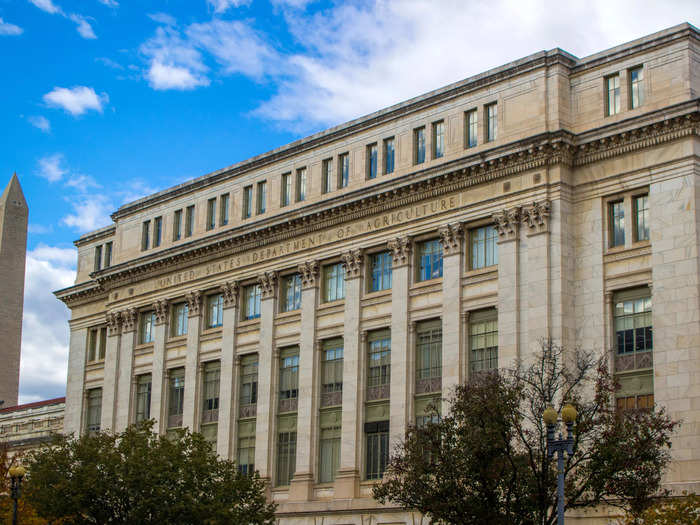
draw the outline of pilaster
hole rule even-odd
[[[104,368],[101,415],[100,430],[105,431],[111,431],[115,429],[115,419],[117,407],[117,397],[118,377],[120,365],[120,350],[121,340],[126,339],[134,329],[136,312],[133,308],[117,312],[109,312],[108,317],[108,334],[106,346],[106,354]]]
[[[238,301],[238,282],[227,282],[222,286],[223,302],[222,337],[219,408],[219,416],[217,440],[217,452],[223,459],[233,459],[236,448],[235,434],[237,387],[236,363],[241,363],[236,354],[235,343],[237,319],[239,314]]]
[[[135,309],[131,309],[121,313],[124,318],[128,317],[129,321],[123,321],[122,324],[123,329],[119,345],[117,400],[116,407],[116,414],[115,431],[120,432],[128,427],[129,421],[130,407],[132,396],[132,378],[133,352],[136,329],[137,313]]]
[[[67,435],[74,434],[76,437],[82,433],[82,419],[84,408],[84,396],[86,353],[88,331],[85,327],[81,329],[75,329],[70,331],[68,364],[68,372],[66,390],[66,400],[64,416],[63,433]]]
[[[162,433],[166,431],[165,401],[167,388],[165,364],[166,354],[166,348],[165,348],[168,324],[169,312],[169,304],[167,300],[158,300],[153,305],[155,313],[154,342],[151,382],[151,399],[150,416],[155,422],[153,429],[155,433]]]
[[[499,368],[512,368],[520,355],[519,341],[520,323],[519,309],[520,311],[519,248],[518,244],[521,215],[521,207],[515,207],[492,214],[499,237],[498,244],[498,296]]]
[[[183,418],[183,428],[188,428],[192,431],[198,431],[198,415],[200,410],[197,394],[199,379],[199,340],[201,323],[202,305],[202,296],[200,291],[196,290],[185,295],[188,307],[187,350],[185,362],[185,374]]]

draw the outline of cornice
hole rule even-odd
[[[116,226],[117,225],[113,224],[94,231],[86,234],[82,236],[73,243],[76,247],[104,238],[109,237],[114,235],[116,231]]]
[[[90,281],[59,290],[53,292],[56,297],[70,307],[78,306],[84,304],[103,298],[107,299],[107,292],[98,282]]]

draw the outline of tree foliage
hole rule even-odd
[[[220,523],[273,524],[275,506],[266,503],[264,483],[257,474],[250,476],[240,474],[232,461],[219,459],[201,435],[183,431],[175,438],[156,435],[151,431],[152,421],[129,428],[120,434],[100,433],[74,438],[59,436],[51,445],[30,455],[25,495],[41,516],[51,521],[62,519],[65,524],[105,524],[150,523],[216,524]]]
[[[674,497],[660,500],[642,512],[640,516],[630,516],[622,522],[622,525],[700,525],[700,496],[693,494],[685,494],[680,497]]]
[[[565,508],[588,507],[605,502],[638,512],[653,503],[655,497],[663,495],[661,477],[670,460],[670,435],[678,424],[670,419],[664,409],[615,412],[613,405],[616,383],[607,368],[605,359],[595,360],[591,354],[578,350],[567,351],[549,341],[543,341],[540,352],[531,364],[518,363],[514,370],[482,373],[466,384],[458,386],[450,400],[451,409],[448,414],[421,428],[411,428],[393,453],[383,483],[374,488],[374,497],[381,502],[389,501],[421,511],[436,521],[459,524],[555,524],[557,503],[555,461],[548,461],[546,451],[546,428],[541,417],[546,407],[553,406],[559,410],[568,402],[577,407],[578,417],[574,427],[574,454],[566,459]]]
[[[9,469],[18,464],[23,462],[23,453],[10,454],[9,446],[5,442],[0,442],[0,524],[8,525],[12,522],[13,506],[13,502],[10,496],[10,480]],[[18,521],[24,525],[43,525],[47,523],[46,520],[39,518],[33,508],[28,503],[25,498],[20,497],[18,501]]]

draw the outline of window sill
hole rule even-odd
[[[415,282],[410,288],[413,290],[436,285],[437,284],[442,285],[443,277],[438,277],[440,278],[435,278],[428,280]]]
[[[392,293],[392,288],[376,291],[368,291],[365,295],[364,299],[374,299],[387,297],[391,297]]]
[[[186,341],[187,337],[187,334],[181,334],[183,335],[171,336],[167,339],[169,343],[176,343]]]
[[[154,342],[151,342],[147,343],[140,343],[134,346],[134,351],[143,351],[151,349],[154,347]]]
[[[206,335],[215,334],[219,333],[223,331],[223,327],[221,325],[214,327],[210,327],[203,330],[202,331],[201,335],[206,336]]]
[[[498,264],[477,269],[469,270],[465,272],[464,277],[469,278],[491,273],[498,273]]]
[[[297,309],[287,311],[283,311],[278,313],[277,316],[278,319],[284,319],[292,317],[299,316],[301,311],[301,308]]]
[[[249,319],[245,319],[239,322],[239,328],[243,328],[247,327],[254,326],[260,322],[260,318],[258,317],[259,318]]]
[[[318,308],[319,310],[330,309],[334,307],[341,306],[343,306],[345,302],[345,298],[337,300],[326,302],[321,303]]]
[[[641,241],[628,246],[622,246],[610,248],[607,249],[604,255],[604,262],[608,262],[652,254],[651,253],[651,243],[648,241]]]

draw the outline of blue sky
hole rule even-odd
[[[544,49],[559,47],[581,57],[685,21],[697,24],[700,5],[696,0],[657,2],[591,0],[577,3],[517,0],[425,0],[324,2],[308,0],[0,0],[0,66],[4,74],[0,87],[0,184],[2,188],[16,170],[30,206],[30,216],[20,392],[22,403],[64,394],[68,339],[67,310],[49,292],[73,283],[76,254],[71,242],[84,232],[109,224],[109,214],[124,203],[285,144],[300,137]]]

